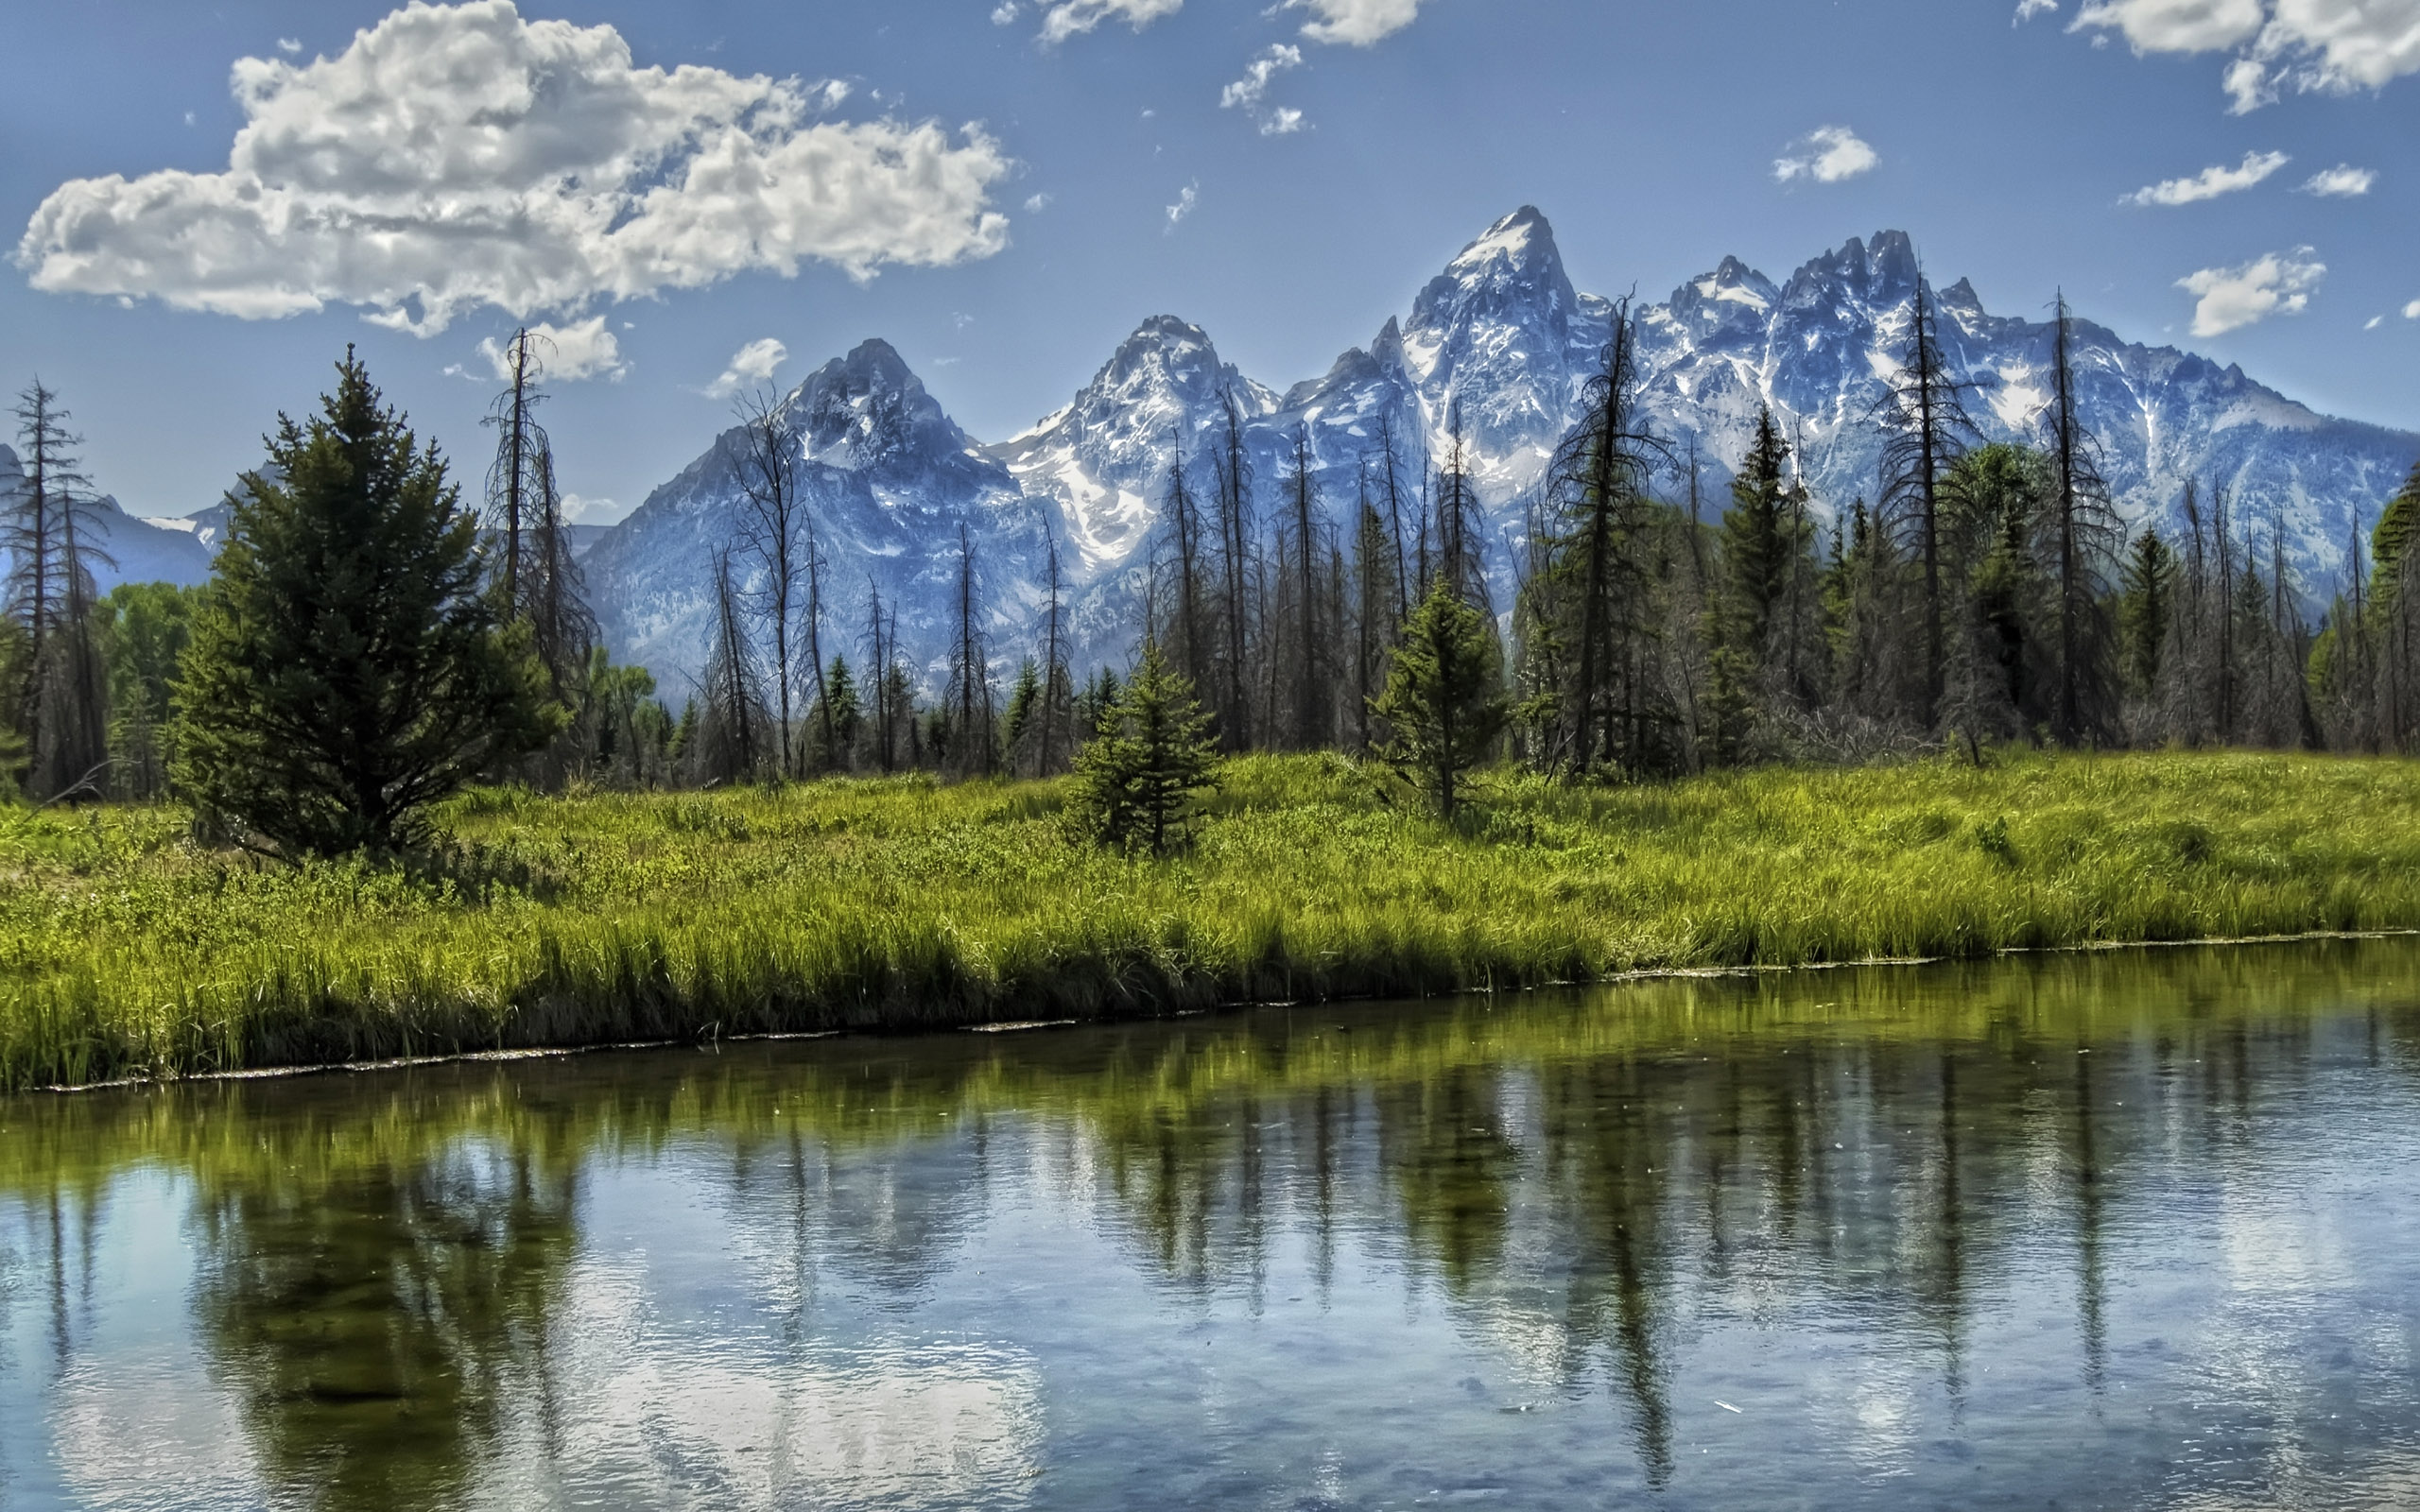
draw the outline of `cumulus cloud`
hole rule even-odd
[[[2313,176],[2299,188],[2301,192],[2326,198],[2356,198],[2367,195],[2375,185],[2377,176],[2377,171],[2341,164]]]
[[[1199,195],[1197,182],[1186,185],[1182,189],[1176,202],[1166,207],[1167,223],[1164,232],[1172,233],[1176,227],[1190,215],[1198,204]]]
[[[2277,99],[2280,90],[2341,93],[2382,87],[2396,77],[2420,71],[2420,0],[2089,0],[2069,29],[2122,34],[2137,53],[2234,51],[2221,78],[2235,112],[2242,114]]]
[[[735,352],[724,371],[704,389],[709,398],[728,399],[749,388],[768,383],[788,355],[786,345],[777,339],[768,337],[750,342]]]
[[[991,255],[1006,245],[1007,224],[988,197],[1012,164],[982,130],[889,121],[853,125],[814,119],[830,89],[696,66],[639,68],[614,28],[523,19],[509,0],[436,7],[417,0],[356,35],[342,54],[303,63],[244,58],[233,67],[233,89],[246,117],[223,173],[165,172],[70,180],[37,208],[14,255],[43,291],[157,298],[173,306],[263,319],[352,303],[380,323],[429,335],[468,309],[490,305],[520,317],[711,284],[748,269],[794,275],[803,260],[830,262],[865,280],[886,263],[936,266]]]
[[[1305,36],[1318,43],[1370,46],[1414,23],[1422,0],[1287,0],[1288,9],[1307,9],[1318,17],[1302,27]]]
[[[1092,30],[1106,21],[1124,20],[1137,32],[1154,21],[1181,9],[1184,0],[1057,0],[1043,7],[1042,39],[1052,44]]]
[[[2043,14],[2056,12],[2060,7],[2060,0],[2020,0],[2015,11],[2013,25],[2022,25]]]
[[[560,382],[577,382],[602,376],[618,382],[629,369],[620,355],[617,337],[607,327],[606,318],[601,315],[562,327],[540,322],[527,327],[532,339],[532,353],[541,365],[545,378]],[[511,377],[510,341],[491,336],[481,341],[477,349],[501,382]]]
[[[2404,306],[2402,313],[2403,317],[2408,319],[2420,320],[2420,300],[2415,300]]]
[[[1785,183],[1807,177],[1823,184],[1841,181],[1868,172],[1879,163],[1878,154],[1848,128],[1826,125],[1790,146],[1774,163],[1774,179]]]
[[[2164,180],[2122,198],[2120,204],[2173,207],[2207,200],[2255,186],[2269,178],[2290,160],[2286,152],[2251,153],[2237,166],[2213,165],[2191,177]]]
[[[2204,269],[2178,281],[2177,286],[2197,297],[2192,334],[2202,337],[2217,336],[2278,315],[2298,315],[2308,307],[2310,294],[2327,271],[2309,247],[2288,252],[2273,252],[2239,267]]]

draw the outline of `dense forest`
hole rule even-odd
[[[1720,498],[1644,421],[1623,318],[1518,534],[1489,540],[1454,413],[1432,467],[1385,423],[1374,428],[1351,500],[1323,499],[1306,435],[1273,477],[1255,477],[1232,401],[1213,447],[1169,470],[1148,568],[1138,667],[1072,667],[1056,556],[1034,645],[989,644],[982,561],[961,534],[946,657],[911,664],[882,597],[840,603],[800,474],[804,442],[775,393],[743,403],[742,507],[715,568],[714,642],[704,674],[679,691],[609,660],[584,600],[543,423],[544,341],[521,334],[490,416],[494,456],[472,500],[347,358],[321,419],[281,422],[263,468],[241,480],[215,580],[198,591],[132,582],[100,593],[95,503],[61,399],[37,381],[15,408],[24,483],[0,507],[9,577],[0,639],[0,771],[32,803],[182,797],[241,833],[273,833],[278,806],[320,814],[281,846],[321,850],[406,837],[413,806],[467,780],[644,789],[925,770],[947,777],[1043,776],[1122,760],[1199,779],[1205,752],[1341,750],[1398,766],[1447,812],[1471,769],[1504,760],[1570,782],[1644,781],[1763,762],[1848,763],[1945,750],[1979,764],[2007,742],[2096,748],[2170,746],[2408,751],[2420,742],[2420,591],[2401,572],[2420,519],[2420,465],[2327,586],[2290,580],[2279,503],[2188,485],[2169,534],[2120,521],[2074,402],[2066,306],[2035,444],[1982,443],[1920,286],[1896,374],[1869,418],[1889,438],[1870,499],[1816,500],[1804,483],[1793,440],[1768,413]],[[383,751],[306,761],[312,744]]]

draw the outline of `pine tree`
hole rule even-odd
[[[959,557],[957,590],[953,606],[955,623],[950,660],[948,736],[955,772],[961,777],[988,777],[994,774],[996,757],[994,702],[981,624],[977,559],[968,527],[962,522],[959,527]]]
[[[176,694],[175,777],[200,815],[243,845],[281,856],[398,850],[426,836],[428,805],[503,763],[542,747],[562,727],[525,636],[507,636],[484,582],[478,529],[433,445],[424,449],[349,351],[320,414],[302,425],[282,416],[264,469],[246,477],[233,500],[233,516],[186,650]]]
[[[25,631],[26,643],[11,693],[27,762],[26,791],[38,800],[102,797],[110,764],[106,672],[92,627],[96,565],[115,565],[98,544],[95,497],[72,453],[78,440],[66,430],[67,413],[58,406],[57,395],[38,381],[23,393],[17,410],[25,472],[14,497],[0,507],[0,548],[9,555],[6,616]]]
[[[2147,526],[2135,540],[2124,567],[2120,605],[2120,620],[2125,667],[2135,688],[2147,697],[2159,685],[2163,649],[2169,630],[2177,567],[2175,554],[2153,528]]]
[[[844,656],[836,653],[821,675],[815,706],[810,710],[807,722],[814,745],[810,753],[814,772],[823,775],[849,771],[864,715],[856,677]]]
[[[1600,369],[1584,389],[1582,419],[1558,452],[1549,479],[1554,512],[1530,532],[1546,543],[1545,559],[1529,576],[1532,606],[1522,640],[1524,658],[1553,668],[1538,673],[1535,695],[1547,699],[1555,713],[1553,744],[1566,754],[1574,776],[1584,778],[1599,761],[1612,760],[1635,771],[1645,761],[1643,730],[1648,695],[1633,669],[1644,663],[1642,610],[1647,597],[1650,510],[1645,490],[1653,459],[1666,455],[1636,407],[1638,378],[1627,301],[1617,306]]]
[[[2062,293],[2056,301],[2052,402],[2044,418],[2052,476],[2048,549],[2057,598],[2055,654],[2057,691],[2049,725],[2056,739],[2070,745],[2109,739],[2118,732],[2111,624],[2105,608],[2108,568],[2123,546],[2126,535],[2099,466],[2099,443],[2081,419],[2072,352],[2073,317]]]
[[[1170,667],[1156,642],[1150,642],[1132,679],[1099,716],[1094,736],[1076,759],[1080,809],[1104,842],[1165,855],[1189,838],[1195,796],[1214,784],[1218,758],[1208,718],[1190,681]]]
[[[1374,710],[1392,733],[1385,755],[1412,776],[1444,818],[1452,820],[1458,809],[1464,776],[1492,755],[1508,719],[1499,652],[1492,623],[1456,592],[1450,578],[1441,573],[1406,624],[1387,686]]]
[[[1962,401],[1975,386],[1953,375],[1940,349],[1929,290],[1919,271],[1913,296],[1910,331],[1898,371],[1875,409],[1890,435],[1884,452],[1880,517],[1912,562],[1918,594],[1915,623],[1921,652],[1915,715],[1919,724],[1930,728],[1945,686],[1948,604],[1945,593],[1944,547],[1945,486],[1949,470],[1977,433]]]

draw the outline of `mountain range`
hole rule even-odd
[[[959,428],[889,344],[872,339],[812,373],[782,401],[805,447],[804,474],[825,558],[826,652],[860,648],[872,593],[897,612],[901,646],[938,681],[963,526],[977,557],[995,671],[1030,651],[1046,597],[1046,554],[1058,547],[1080,664],[1131,655],[1155,529],[1179,458],[1198,488],[1232,396],[1266,523],[1300,434],[1331,526],[1349,517],[1383,426],[1392,429],[1409,488],[1444,456],[1457,426],[1481,500],[1492,577],[1507,587],[1526,509],[1580,406],[1618,312],[1613,301],[1574,289],[1546,217],[1525,206],[1475,239],[1364,347],[1344,352],[1324,375],[1278,392],[1224,363],[1203,330],[1169,315],[1146,319],[1071,401],[1021,435],[986,446]],[[1651,421],[1677,456],[1696,455],[1712,514],[1763,405],[1798,444],[1804,477],[1826,520],[1876,490],[1883,437],[1872,416],[1905,343],[1921,270],[1910,237],[1890,230],[1816,256],[1780,284],[1731,258],[1659,302],[1629,305]],[[2071,329],[2080,405],[2126,522],[2173,527],[2186,481],[2225,488],[2264,545],[2275,529],[2304,594],[2323,599],[2341,577],[2358,520],[2372,521],[2420,455],[2420,435],[2327,418],[2208,358],[2132,342],[2081,317]],[[673,696],[705,659],[713,554],[736,533],[739,436],[727,432],[581,557],[591,600],[615,657],[652,667]],[[1975,387],[1969,408],[1986,439],[2038,440],[2055,329],[2049,321],[1992,315],[1963,280],[1932,291],[1945,359]],[[191,521],[112,520],[112,544],[124,559],[189,581],[224,521],[207,511]],[[1658,485],[1677,495],[1686,488],[1678,471]]]

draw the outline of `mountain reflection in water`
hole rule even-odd
[[[1474,1497],[1512,1506],[2392,1507],[2420,1502],[2420,941],[2390,940],[2015,959],[1985,965],[1681,980],[1491,1002],[1315,1007],[1050,1034],[748,1045],[0,1101],[0,1506],[1393,1506]]]

